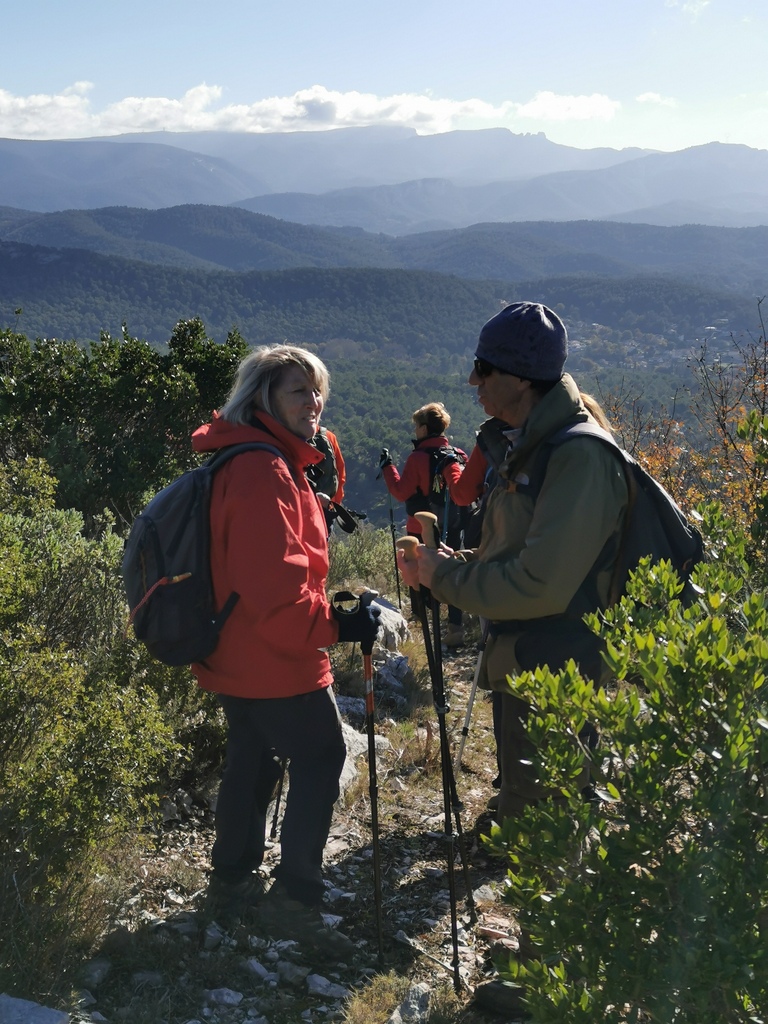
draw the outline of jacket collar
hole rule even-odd
[[[588,418],[577,384],[569,374],[564,374],[560,381],[537,403],[528,418],[516,443],[511,461],[515,463],[527,457],[530,452],[559,429],[571,421]]]
[[[415,451],[421,448],[433,448],[449,446],[450,442],[447,436],[441,434],[439,435],[429,435],[420,439],[411,439]]]
[[[323,461],[324,455],[311,445],[290,431],[273,417],[265,413],[259,413],[258,419],[263,426],[233,424],[220,417],[215,411],[211,422],[198,428],[192,435],[192,445],[196,451],[211,452],[223,447],[250,441],[258,441],[276,446],[299,468]]]

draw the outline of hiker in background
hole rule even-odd
[[[319,909],[324,891],[322,862],[346,751],[333,691],[330,661],[325,649],[338,641],[372,643],[377,633],[379,609],[362,599],[357,612],[338,616],[325,593],[328,553],[324,518],[316,496],[304,474],[304,467],[322,461],[322,454],[308,443],[314,437],[330,386],[326,366],[312,353],[294,346],[259,347],[242,361],[226,405],[192,435],[194,449],[203,453],[250,440],[275,445],[285,458],[264,450],[242,452],[225,464],[214,478],[211,499],[211,567],[218,607],[233,590],[240,595],[213,654],[203,663],[192,665],[200,686],[217,694],[228,723],[226,762],[217,804],[209,897],[213,908],[224,917],[236,917],[257,904],[261,922],[273,937],[290,937],[341,956],[356,948],[349,938],[324,926]],[[266,812],[280,769],[277,759],[288,762],[289,787],[281,833],[280,861],[272,873],[276,880],[267,894],[259,869],[264,855]]]
[[[345,462],[336,435],[325,427],[319,426],[314,436],[309,440],[309,444],[318,450],[323,456],[322,460],[311,464],[305,468],[306,475],[322,506],[325,516],[328,533],[330,533],[335,517],[331,503],[342,505],[344,496],[344,486],[346,479]]]
[[[451,547],[461,546],[462,517],[460,509],[446,498],[461,476],[467,457],[463,451],[451,445],[445,432],[450,425],[451,417],[442,403],[432,402],[416,410],[411,416],[415,429],[414,450],[406,460],[401,477],[387,449],[381,449],[380,466],[388,491],[396,500],[404,502],[407,515],[406,529],[409,535],[421,538],[421,524],[414,514],[418,511],[429,511],[437,515],[441,535]],[[460,646],[464,641],[461,609],[452,605],[448,605],[448,625],[445,640],[447,646]],[[449,520],[445,524],[446,509]]]

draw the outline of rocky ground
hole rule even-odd
[[[515,948],[513,916],[497,892],[505,864],[486,855],[479,837],[492,820],[486,809],[496,771],[489,702],[478,694],[455,788],[462,806],[453,817],[453,839],[446,839],[438,718],[427,691],[421,713],[403,722],[386,696],[378,707],[376,731],[381,738],[377,762],[382,898],[382,956],[379,949],[374,891],[369,776],[365,755],[357,759],[358,775],[337,807],[327,850],[328,914],[358,945],[351,963],[322,962],[296,942],[272,941],[254,919],[226,929],[202,911],[214,817],[206,794],[176,793],[164,803],[165,821],[152,848],[136,862],[134,892],[119,921],[87,967],[78,996],[80,1009],[73,1019],[178,1024],[287,1024],[340,1020],[359,1024],[409,1019],[451,1024],[492,1024],[503,1019],[482,1014],[472,1007],[472,989],[494,975],[491,956]],[[453,760],[461,735],[477,654],[475,643],[444,654],[445,684],[451,707],[446,719]],[[413,1016],[392,1016],[381,986],[381,975],[412,983]],[[458,960],[454,956],[449,859],[453,854]],[[279,835],[265,865],[267,869],[278,853]]]

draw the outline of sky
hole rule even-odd
[[[5,0],[2,13],[3,59],[0,65],[0,137],[16,139],[70,139],[155,130],[285,132],[380,124],[408,125],[420,134],[498,127],[517,133],[543,132],[552,142],[580,148],[627,147],[674,151],[715,141],[768,149],[768,0],[359,0]]]

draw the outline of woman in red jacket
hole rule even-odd
[[[461,516],[457,507],[448,508],[448,523],[445,529],[442,517],[446,511],[445,492],[452,494],[462,475],[463,466],[467,461],[466,454],[460,449],[452,447],[445,433],[451,422],[450,414],[441,402],[431,402],[412,413],[415,434],[414,449],[404,464],[402,476],[394,464],[387,449],[382,450],[380,464],[384,480],[390,494],[397,500],[405,503],[407,516],[406,530],[411,536],[421,537],[421,525],[413,511],[431,511],[437,515],[440,529],[450,547],[461,547]],[[460,646],[464,641],[461,610],[452,606],[448,606],[448,626],[445,641],[448,646]],[[432,500],[435,477],[442,478],[443,487],[439,489],[443,499],[437,503]]]
[[[289,790],[281,833],[281,857],[272,875],[277,879],[260,906],[261,919],[273,934],[307,940],[339,955],[352,950],[352,941],[324,926],[318,909],[324,890],[321,866],[345,756],[341,724],[333,693],[331,667],[326,648],[340,640],[372,643],[378,628],[379,609],[362,600],[357,613],[338,616],[325,591],[328,564],[325,519],[303,469],[323,457],[308,441],[315,434],[329,389],[328,371],[318,358],[302,348],[285,345],[255,349],[241,364],[230,396],[223,408],[193,434],[193,448],[204,453],[248,441],[265,442],[280,451],[248,450],[229,460],[214,477],[211,499],[211,567],[217,605],[221,607],[231,590],[240,595],[213,654],[204,663],[192,665],[200,686],[216,693],[228,722],[226,763],[216,808],[216,836],[212,852],[211,902],[222,916],[237,916],[261,900],[265,885],[256,871],[264,856],[266,813],[279,769],[276,759],[288,761]]]

